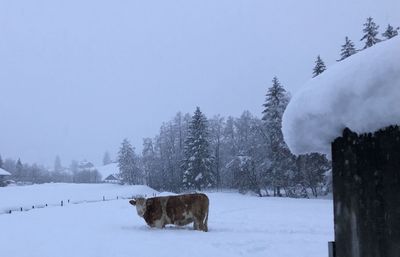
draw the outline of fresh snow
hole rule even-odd
[[[137,214],[135,208],[129,204],[127,200],[119,200],[79,204],[68,204],[63,207],[46,208],[0,215],[0,228],[1,256],[14,257],[102,257],[139,256],[143,257],[180,256],[202,257],[209,256],[233,257],[237,256],[288,257],[313,257],[328,256],[327,243],[333,239],[332,201],[328,200],[276,198],[265,197],[261,198],[230,192],[207,193],[210,199],[209,232],[192,231],[192,226],[180,227],[169,226],[165,229],[150,229]],[[147,194],[155,191],[139,185],[128,187],[113,185],[123,191],[107,188],[112,185],[81,185],[80,190],[73,185],[62,185],[59,191],[51,185],[36,186],[36,190],[29,190],[32,199],[50,199],[52,193],[65,197],[71,192],[77,190],[82,197],[107,194],[105,192]],[[14,190],[26,191],[25,187],[8,187],[1,191],[0,195],[17,199],[27,196]],[[63,195],[61,191],[67,191]]]
[[[111,199],[116,199],[117,197],[128,197],[140,195],[147,196],[151,196],[158,193],[158,192],[146,186],[125,186],[113,184],[78,184],[56,183],[49,183],[47,184],[38,184],[26,186],[16,186],[0,187],[0,213],[10,210],[31,208],[33,206],[42,206],[47,205],[51,206],[56,205],[60,205],[62,200],[66,204],[70,199],[70,202],[94,201],[98,201],[102,200],[104,195],[106,200]]]
[[[10,173],[5,170],[0,168],[0,175],[6,176],[7,175],[12,175]]]
[[[284,114],[282,128],[285,141],[294,154],[300,154],[312,152],[330,153],[330,145],[333,140],[341,135],[344,128],[347,127],[358,133],[372,132],[390,125],[400,124],[400,110],[399,106],[400,92],[400,37],[396,37],[364,50],[330,67],[322,74],[312,79],[301,88],[298,93],[293,96]]]
[[[203,178],[203,177],[202,173],[200,173],[195,177],[195,181],[197,181]]]

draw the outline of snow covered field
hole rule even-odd
[[[209,233],[192,230],[191,226],[181,228],[171,227],[161,230],[146,227],[144,220],[137,216],[135,209],[124,200],[77,204],[68,204],[63,207],[46,208],[0,215],[0,228],[1,256],[36,256],[40,257],[71,256],[186,256],[219,256],[308,257],[327,256],[327,242],[333,239],[332,201],[328,200],[316,200],[277,198],[262,198],[234,193],[208,193],[210,200]],[[5,207],[14,201],[21,203],[27,203],[32,199],[43,201],[58,200],[61,196],[65,199],[76,190],[74,197],[83,198],[112,194],[152,194],[154,190],[143,186],[92,185],[56,184],[0,188],[0,207]]]
[[[70,202],[95,201],[103,200],[103,196],[107,199],[115,199],[118,197],[129,197],[139,195],[151,196],[158,193],[158,192],[146,186],[124,186],[113,184],[78,184],[56,183],[25,186],[18,186],[0,187],[0,214],[5,211],[23,208],[32,208],[33,204],[35,207],[47,204],[50,206],[59,205],[63,200],[66,204],[70,199]]]

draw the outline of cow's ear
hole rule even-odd
[[[129,202],[130,204],[135,206],[136,205],[136,201],[134,200],[130,200]]]

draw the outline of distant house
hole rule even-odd
[[[116,175],[112,174],[108,176],[103,180],[103,182],[108,183],[119,183],[121,182],[120,179],[118,179]]]
[[[6,186],[6,182],[7,178],[8,177],[12,174],[8,172],[3,169],[0,168],[0,186]]]
[[[103,179],[102,181],[105,183],[119,183],[121,182],[118,175],[119,173],[119,168],[117,163],[112,163],[102,166],[96,167],[97,171],[101,174]]]

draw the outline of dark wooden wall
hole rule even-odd
[[[400,129],[396,126],[391,126],[371,134],[358,135],[346,128],[343,132],[343,136],[335,140],[332,145],[333,185],[336,255],[336,257],[400,257]]]

